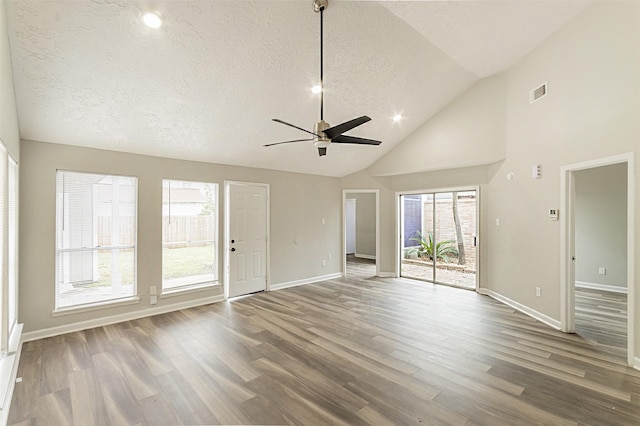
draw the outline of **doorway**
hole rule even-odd
[[[634,280],[635,268],[633,260],[634,244],[634,166],[632,153],[562,167],[561,188],[562,209],[566,212],[561,223],[561,327],[562,331],[580,334],[612,354],[620,354],[632,366],[634,357]]]
[[[229,298],[267,290],[268,248],[268,228],[269,219],[268,196],[269,188],[268,184],[264,184],[237,182],[225,182],[225,279],[225,297]]]
[[[361,277],[379,276],[379,267],[378,254],[380,249],[379,236],[379,190],[343,190],[343,239],[344,243],[343,270],[346,275],[357,275]]]
[[[456,190],[399,194],[400,237],[399,252],[400,264],[400,276],[420,280],[470,289],[477,289],[478,240],[477,236],[478,206],[478,189],[462,189]]]
[[[346,231],[346,254],[355,256],[356,250],[356,198],[351,198],[346,200],[346,219],[345,223]]]

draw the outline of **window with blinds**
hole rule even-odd
[[[216,284],[217,279],[217,261],[218,195],[218,185],[214,183],[194,182],[171,180],[163,180],[163,261],[162,266],[163,276],[162,293],[173,292],[201,286]]]
[[[18,209],[18,166],[15,160],[9,156],[8,169],[8,225],[7,229],[8,245],[8,263],[7,267],[8,271],[8,292],[8,333],[11,334],[17,322],[17,304],[18,282],[17,278],[18,268],[18,257],[17,253],[18,247],[17,235],[18,227],[17,219]]]
[[[8,290],[8,251],[7,230],[8,226],[7,195],[8,191],[7,178],[7,170],[8,154],[6,149],[3,144],[0,144],[0,292],[1,296],[0,311],[0,349],[3,354],[7,353],[9,332],[8,331],[8,307],[9,303]]]
[[[137,178],[133,177],[95,174],[58,170],[56,178],[56,284],[55,311],[123,300],[136,296]]]

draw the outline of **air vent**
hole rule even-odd
[[[547,95],[548,92],[547,81],[536,88],[530,91],[530,103],[533,103],[537,101]]]

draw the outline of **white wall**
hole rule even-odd
[[[437,123],[468,123],[466,104],[471,100],[477,105],[494,105],[495,113],[488,115],[490,124],[469,130],[468,151],[476,152],[476,144],[505,131],[505,159],[485,167],[475,167],[439,172],[406,174],[406,165],[415,165],[415,154],[428,161],[428,148],[436,139],[425,138],[420,142],[412,142],[416,150],[405,149],[403,144],[388,154],[391,161],[381,159],[376,167],[341,179],[343,188],[380,188],[381,216],[381,271],[394,269],[395,241],[395,191],[404,190],[454,187],[469,184],[481,185],[480,245],[481,249],[481,285],[542,315],[560,321],[560,223],[549,220],[547,211],[560,205],[560,166],[631,152],[640,155],[640,1],[605,2],[595,2],[529,54],[516,66],[496,78],[505,80],[504,107],[506,113],[504,121],[499,116],[500,105],[475,97],[474,88],[459,98],[460,106],[451,105],[443,110]],[[548,95],[534,104],[529,104],[529,91],[543,82],[548,82]],[[542,164],[542,179],[531,179],[532,164]],[[640,223],[640,197],[636,196],[635,223]],[[440,132],[458,134],[459,129],[439,125]],[[640,353],[640,323],[636,327],[636,353]],[[636,294],[636,310],[640,312],[640,290]],[[640,265],[640,250],[636,249],[635,265]],[[516,175],[512,182],[504,178],[510,171]],[[635,234],[635,245],[640,248],[640,234]],[[423,127],[425,135],[432,126],[428,121]],[[636,288],[640,288],[640,273],[636,273]],[[542,297],[536,297],[535,287],[541,287]],[[376,173],[401,176],[377,177]],[[494,96],[492,92],[480,90],[486,96]],[[640,189],[640,178],[636,175],[636,187]],[[490,151],[497,152],[496,145],[490,145]],[[465,151],[464,147],[455,147],[456,151]],[[494,226],[499,217],[500,227]]]
[[[506,96],[507,80],[502,73],[480,81],[421,126],[391,151],[373,164],[369,169],[370,173],[378,176],[403,174],[488,164],[505,159],[506,116]]]
[[[217,182],[221,191],[225,180],[270,183],[271,285],[277,285],[341,272],[342,237],[341,232],[341,192],[339,179],[333,178],[231,166],[176,160],[46,143],[22,141],[22,187],[20,217],[21,230],[20,295],[20,319],[28,332],[63,326],[104,316],[132,314],[149,308],[149,286],[161,286],[162,236],[162,178]],[[55,247],[55,176],[57,169],[138,176],[138,223],[137,274],[138,292],[142,299],[139,304],[64,316],[51,317],[54,307]],[[222,288],[168,298],[158,300],[158,307],[190,301],[221,294]],[[224,197],[220,196],[220,207],[219,249],[222,254]],[[322,266],[322,259],[326,260],[326,267]],[[221,255],[219,269],[223,268]]]
[[[627,164],[614,165],[594,168],[575,172],[575,250],[576,254],[575,269],[575,278],[577,282],[627,288],[627,282]],[[606,275],[599,274],[599,267],[606,267]]]

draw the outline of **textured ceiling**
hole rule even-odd
[[[383,140],[382,146],[331,145],[327,157],[320,157],[310,141],[265,148],[265,143],[306,137],[304,133],[270,121],[276,117],[310,130],[319,118],[319,97],[308,90],[319,80],[319,15],[312,11],[311,1],[154,1],[152,6],[166,18],[163,26],[155,31],[140,24],[140,15],[150,3],[136,0],[11,0],[6,3],[21,137],[25,139],[92,147],[167,157],[336,176],[343,176],[367,167],[395,146],[422,123],[482,77],[507,69],[581,10],[589,2],[577,1],[359,2],[331,0],[325,17],[325,120],[334,125],[361,115],[369,115],[373,120],[347,134]],[[391,117],[401,111],[406,119],[394,124]]]

